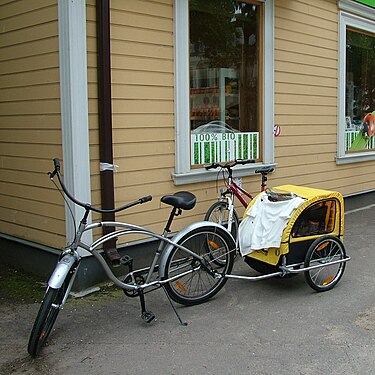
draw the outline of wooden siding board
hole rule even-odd
[[[3,155],[17,157],[30,157],[33,155],[37,155],[39,160],[39,158],[50,160],[52,156],[61,155],[61,149],[60,145],[41,144],[35,143],[4,143],[0,145],[2,150],[1,154]]]
[[[20,184],[0,181],[0,190],[4,196],[11,197],[22,197],[26,199],[34,200],[38,198],[42,198],[44,202],[48,202],[54,205],[61,206],[61,195],[56,195],[56,190],[49,181],[45,181],[45,188],[34,186],[27,186],[25,189],[25,186]],[[34,163],[30,163],[34,167],[35,169]],[[48,179],[47,173],[45,176]]]
[[[328,78],[337,79],[337,73],[336,69],[331,68],[314,66],[310,65],[307,59],[303,64],[302,62],[298,63],[281,61],[280,60],[278,65],[277,70],[281,72],[287,72],[290,74],[308,75],[310,77]]]
[[[31,129],[33,130],[19,129],[18,130],[6,129],[7,130],[0,129],[0,137],[4,143],[24,143],[28,144],[30,141],[30,139],[36,138],[38,144],[49,144],[60,145],[62,140],[61,139],[61,130],[50,130],[46,129],[40,130]]]
[[[61,119],[60,114],[35,114],[37,115],[22,116],[0,115],[0,129],[15,129],[32,128],[36,130],[41,129],[61,129]]]
[[[311,54],[307,57],[299,52],[286,51],[279,49],[275,51],[275,59],[278,61],[282,61],[290,63],[300,64],[321,67],[323,63],[325,68],[337,69],[338,64],[337,59],[325,58],[323,60],[322,56],[315,56]]]
[[[120,69],[125,65],[127,70],[131,70],[151,72],[173,73],[174,68],[173,64],[173,60],[169,59],[164,59],[160,58],[156,59],[152,59],[148,57],[140,57],[130,56],[119,54],[112,54],[112,69]]]
[[[288,41],[300,44],[305,46],[312,47],[319,47],[323,49],[333,50],[337,50],[337,40],[328,39],[323,37],[321,33],[313,35],[304,34],[304,33],[287,30],[282,29],[278,29],[276,38],[279,39]]]
[[[61,228],[65,227],[64,223],[61,223],[59,232],[50,232],[42,231],[37,228],[31,228],[24,225],[21,225],[5,222],[0,223],[0,228],[2,232],[14,237],[19,238],[25,239],[33,242],[42,244],[56,248],[61,249],[66,246],[65,232],[61,233]],[[40,216],[39,218],[33,218],[36,220],[40,220]]]
[[[133,128],[142,128],[140,127],[148,128],[152,128],[160,126],[164,127],[168,126],[174,128],[173,121],[173,113],[140,113],[142,114],[134,113],[114,113],[113,116],[114,120],[113,127],[114,129],[121,128],[125,127],[130,129]]]
[[[297,144],[290,146],[278,146],[275,151],[276,160],[281,157],[286,156],[314,155],[318,152],[322,154],[327,153],[331,154],[333,160],[336,155],[336,144],[330,144],[324,143],[309,145],[311,144],[301,145]]]
[[[335,107],[337,104],[337,97],[330,97],[318,95],[314,95],[296,94],[290,94],[284,93],[283,96],[278,99],[279,101],[275,104],[281,105],[285,104],[287,105],[291,104],[297,106],[303,105],[310,106],[324,106]]]
[[[173,50],[172,45],[150,44],[141,43],[130,40],[111,40],[111,44],[112,50],[114,54],[125,54],[129,56],[136,56],[150,58],[173,59]]]
[[[118,84],[122,83],[131,84],[152,85],[161,86],[168,86],[173,87],[174,83],[173,75],[169,72],[159,72],[137,71],[118,69],[113,69],[112,74],[112,82]]]
[[[55,36],[58,30],[57,18],[56,21],[50,21],[46,23],[31,26],[20,29],[16,29],[12,31],[8,29],[5,21],[1,20],[2,27],[2,31],[0,39],[0,48],[8,47],[15,45],[23,45],[27,43],[36,41],[41,40]]]
[[[307,85],[301,84],[297,84],[285,82],[275,82],[275,94],[285,94],[285,95],[289,94],[317,96],[337,98],[337,91],[336,87],[324,87]]]
[[[121,0],[111,0],[111,12],[119,11],[133,13],[145,14],[152,17],[169,18],[171,19],[173,10],[172,3],[170,0],[166,1],[159,1],[137,0],[129,0],[125,1]],[[147,23],[147,19],[143,22]]]
[[[173,95],[174,91],[173,87],[169,87],[165,86],[161,87],[160,86],[140,85],[114,84],[112,86],[112,97],[116,99],[128,99],[141,100],[146,99],[153,100],[154,98],[158,98],[161,100],[170,100]]]
[[[138,144],[138,148],[140,143],[145,145],[141,147],[146,150],[148,143],[161,142],[173,141],[174,137],[174,130],[171,128],[163,128],[159,128],[143,129],[115,129],[113,133],[117,145],[125,144],[125,148],[128,143]]]
[[[287,83],[303,85],[322,87],[337,88],[337,78],[319,77],[319,79],[315,76],[311,76],[307,74],[295,74],[292,72],[282,72],[275,68],[275,83]]]
[[[315,114],[320,115],[332,115],[333,112],[337,110],[337,106],[331,106],[309,105],[299,105],[301,106],[290,104],[275,104],[275,109],[276,113],[287,115],[285,114],[293,115],[293,114],[297,115],[314,116]]]
[[[150,44],[159,45],[172,46],[173,42],[173,36],[171,32],[167,32],[154,30],[143,29],[139,28],[135,28],[124,25],[111,25],[111,37],[114,39],[127,40],[131,40],[132,42],[136,42],[144,44]]]
[[[9,74],[4,75],[0,75],[0,87],[5,88],[9,88],[29,86],[54,83],[59,83],[59,69],[56,67],[49,67],[51,68],[40,69],[32,71],[20,72]]]
[[[282,39],[275,37],[275,41],[276,45],[275,47],[275,51],[279,50],[291,52],[298,53],[302,56],[306,56],[306,62],[309,56],[322,57],[326,59],[337,60],[337,49],[327,48],[323,48],[319,46],[308,45],[304,44],[300,44],[294,41]]]
[[[1,49],[1,55],[7,57],[7,60],[12,59],[20,59],[26,57],[37,55],[45,54],[49,54],[57,51],[58,47],[58,36],[48,36],[43,39],[33,41],[25,43],[21,43],[8,46]]]
[[[309,5],[293,0],[280,0],[276,2],[276,15],[279,20],[284,19],[298,21],[301,25],[302,31],[304,25],[309,25],[324,30],[337,31],[337,21],[338,17],[337,12],[337,7],[334,9],[331,5],[331,8],[326,8],[328,7],[323,5],[322,9],[315,6],[315,1]]]
[[[20,15],[32,13],[36,10],[44,8],[50,8],[57,5],[57,0],[23,0],[21,1],[8,1],[10,2],[0,4],[0,12],[1,18],[16,18],[20,16]],[[57,7],[56,10],[57,12]]]
[[[16,102],[4,102],[0,103],[0,113],[7,115],[24,115],[44,113],[48,114],[49,113],[55,114],[60,113],[60,104],[59,100],[41,99],[37,100],[29,100],[31,101],[24,100],[20,100]]]
[[[148,142],[145,144],[142,142],[144,145],[142,148],[143,152],[143,156],[152,155],[173,154],[174,152],[174,141],[167,141],[163,139],[162,140],[153,142]],[[116,145],[116,154],[121,154],[123,158],[131,157],[139,155],[139,142],[127,143],[121,144]]]
[[[46,84],[42,85],[37,85],[4,89],[0,87],[0,102],[19,102],[30,101],[41,100],[47,97],[59,100],[60,96],[60,86],[57,84]]]
[[[170,18],[164,18],[155,16],[151,17],[147,14],[141,13],[131,13],[117,10],[111,12],[111,24],[115,26],[127,25],[127,26],[139,29],[142,24],[142,28],[149,29],[153,31],[155,30],[170,33],[173,27],[173,20]]]
[[[125,100],[115,99],[112,101],[112,105],[114,112],[119,113],[137,113],[142,114],[147,113],[149,114],[166,113],[172,114],[174,110],[174,103],[169,100],[159,100],[155,98],[154,100]]]

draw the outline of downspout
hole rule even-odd
[[[110,0],[96,0],[96,7],[97,43],[97,63],[98,85],[98,103],[99,125],[99,147],[101,167],[100,177],[101,185],[101,205],[103,209],[113,209],[115,204],[114,193],[114,186],[113,169],[107,168],[102,168],[103,162],[113,167],[113,150],[112,127],[111,92],[111,72],[110,49]],[[104,251],[106,256],[111,262],[115,262],[119,260],[120,256],[116,249],[116,240],[112,240],[104,243]],[[105,213],[101,215],[103,221],[115,221],[115,214],[111,213]],[[113,231],[114,227],[103,227],[103,235]]]

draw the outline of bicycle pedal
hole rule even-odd
[[[141,316],[142,319],[147,323],[149,323],[155,319],[155,314],[150,311],[144,311]]]
[[[133,262],[133,260],[129,255],[125,255],[121,257],[119,261],[121,262],[119,263],[125,266],[131,266]]]

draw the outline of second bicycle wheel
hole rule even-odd
[[[304,272],[307,283],[315,290],[320,292],[330,290],[338,283],[344,272],[346,263],[345,262],[333,264],[329,263],[345,259],[346,257],[344,246],[340,240],[336,237],[327,235],[328,236],[323,236],[317,239],[310,245],[305,258],[304,267],[318,266],[322,267],[312,269]]]
[[[209,221],[214,222],[223,226],[228,230],[229,216],[228,203],[223,201],[218,201],[213,204],[208,210],[204,218],[205,221]],[[239,218],[237,213],[233,208],[233,214],[231,227],[230,232],[235,240],[236,240],[238,232],[239,222]]]
[[[224,276],[217,278],[204,267],[200,263],[195,257],[176,247],[169,252],[163,277],[165,279],[176,277],[176,279],[165,284],[166,291],[173,300],[184,305],[192,305],[204,302],[216,294],[224,285],[227,280]],[[204,226],[193,230],[181,238],[177,243],[204,258],[209,264],[211,268],[221,275],[225,275],[231,272],[234,260],[235,244],[233,240],[226,230],[219,227],[209,226]],[[177,276],[184,273],[186,274],[179,277]]]
[[[34,357],[38,355],[42,348],[45,344],[51,332],[60,310],[66,294],[69,290],[71,278],[72,278],[74,271],[70,271],[60,289],[48,288],[45,294],[31,332],[28,345],[28,351],[30,355]]]

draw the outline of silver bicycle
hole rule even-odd
[[[82,219],[76,229],[75,237],[72,243],[62,251],[56,266],[49,280],[45,294],[32,329],[28,345],[28,352],[33,356],[37,356],[48,339],[58,315],[69,295],[81,260],[78,248],[84,249],[91,253],[100,264],[108,277],[114,284],[123,289],[126,295],[132,297],[139,297],[141,306],[141,318],[149,324],[156,316],[146,308],[145,293],[161,287],[165,292],[171,305],[181,324],[187,324],[182,322],[172,301],[185,305],[193,305],[203,303],[219,292],[227,280],[226,276],[232,270],[236,245],[232,236],[220,225],[210,222],[193,223],[176,234],[172,238],[168,237],[173,219],[184,211],[195,207],[196,199],[192,193],[184,191],[162,197],[160,201],[173,207],[164,230],[161,235],[142,227],[117,221],[107,221],[89,224],[87,220],[91,211],[102,213],[115,213],[149,201],[153,198],[148,196],[115,209],[107,210],[96,208],[87,203],[81,202],[74,198],[67,189],[60,173],[60,161],[54,158],[54,171],[49,173],[51,180],[56,176],[64,194],[69,200],[85,209]],[[103,257],[101,249],[106,242],[128,235],[136,234],[160,240],[160,244],[149,267],[133,270],[133,260],[125,254],[119,261],[126,271],[121,279],[113,274],[109,262]],[[104,235],[89,244],[82,240],[83,233],[102,227],[111,227],[115,230]]]

